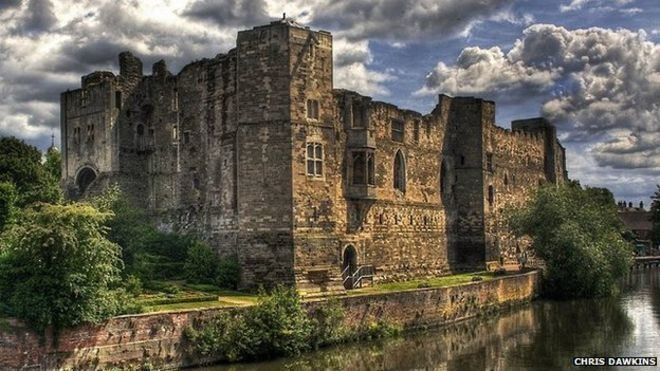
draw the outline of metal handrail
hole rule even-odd
[[[349,273],[343,280],[343,285],[350,279],[355,280],[351,284],[351,288],[355,288],[364,278],[373,278],[374,274],[372,270],[373,270],[373,266],[369,265],[360,266],[353,274]],[[346,271],[350,268],[349,264],[342,272],[342,277],[348,272]],[[362,274],[363,269],[369,271],[365,274]]]

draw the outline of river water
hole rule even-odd
[[[488,318],[470,320],[436,329],[411,333],[399,338],[332,347],[293,358],[256,363],[215,366],[206,370],[367,370],[546,370],[586,369],[571,366],[573,357],[634,356],[660,356],[660,271],[654,269],[632,274],[625,282],[622,296],[613,299],[581,300],[559,302],[543,300]],[[633,370],[656,370],[660,367],[614,368],[609,369]]]

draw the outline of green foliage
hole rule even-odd
[[[218,258],[214,252],[207,246],[199,241],[195,241],[189,248],[183,269],[187,280],[194,283],[213,283],[218,270]]]
[[[155,232],[153,228],[148,224],[146,215],[141,211],[134,207],[124,198],[118,185],[114,184],[105,189],[104,193],[90,200],[98,209],[105,211],[110,212],[114,215],[105,222],[108,229],[108,239],[122,247],[122,259],[125,265],[127,273],[131,273],[135,271],[136,257]]]
[[[50,147],[46,153],[44,167],[46,171],[57,183],[61,178],[61,155],[59,150],[54,147]]]
[[[55,178],[46,168],[41,162],[41,153],[34,147],[26,144],[22,141],[13,137],[4,137],[0,139],[0,181],[9,182],[13,183],[17,191],[18,196],[16,205],[21,208],[35,202],[58,202],[61,198],[61,191],[58,183],[60,178]]]
[[[234,361],[256,359],[264,359],[281,356],[290,356],[322,346],[326,346],[357,339],[377,339],[397,335],[402,329],[383,320],[367,323],[357,331],[350,331],[343,325],[345,314],[343,307],[338,300],[332,300],[315,306],[313,313],[308,313],[301,304],[300,298],[294,289],[278,287],[269,295],[261,295],[257,305],[241,311],[222,312],[209,321],[186,329],[185,334],[195,353],[202,356]]]
[[[241,269],[237,259],[233,257],[229,257],[220,260],[218,267],[216,278],[216,283],[219,287],[226,288],[234,290],[238,289],[240,281]]]
[[[355,335],[342,324],[345,316],[345,312],[343,307],[339,301],[335,299],[330,299],[323,305],[318,306],[312,316],[313,325],[312,338],[310,342],[315,348],[345,342]]]
[[[128,301],[120,287],[120,247],[106,239],[103,224],[111,215],[86,204],[55,205],[37,204],[24,211],[18,223],[12,225],[3,233],[0,261],[0,296],[7,300],[14,314],[23,319],[37,330],[42,331],[51,326],[56,330],[86,322],[96,323],[122,311],[122,306]]]
[[[660,246],[660,185],[658,185],[656,191],[652,197],[653,202],[650,209],[652,225],[652,229],[650,237],[654,246]]]
[[[557,298],[606,296],[615,292],[617,280],[627,273],[632,260],[632,246],[622,238],[622,225],[617,216],[615,204],[601,191],[585,190],[575,183],[563,186],[551,186],[541,187],[527,205],[512,212],[510,216],[510,224],[518,236],[527,235],[533,238],[533,247],[538,255],[546,264],[543,287],[546,295]]]
[[[13,183],[5,181],[0,183],[0,233],[4,230],[5,226],[12,223],[18,215],[18,209],[16,205],[18,200],[18,194],[15,187]]]
[[[396,336],[402,331],[401,327],[392,324],[382,319],[377,320],[379,321],[371,322],[358,331],[358,338],[361,339],[368,340],[379,339]]]
[[[261,296],[256,306],[250,308],[246,317],[246,327],[251,330],[253,345],[250,350],[253,356],[259,358],[273,356],[285,356],[296,355],[308,348],[312,330],[312,324],[306,311],[302,308],[300,297],[293,288],[285,288],[280,286],[275,288],[269,296]]]
[[[134,274],[144,282],[152,280],[168,280],[184,278],[184,263],[187,257],[190,247],[200,243],[195,237],[173,233],[166,233],[156,230],[149,222],[147,215],[141,210],[132,206],[130,202],[125,198],[117,185],[111,185],[104,193],[93,199],[92,203],[99,208],[113,213],[114,217],[108,220],[105,225],[109,228],[108,239],[122,247],[122,259],[125,265],[125,274]]]

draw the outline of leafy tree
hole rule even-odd
[[[230,257],[228,258],[221,259],[218,268],[216,279],[216,284],[220,287],[232,289],[237,290],[240,282],[241,268],[236,257]]]
[[[46,160],[44,164],[44,167],[49,175],[53,178],[55,182],[59,182],[61,178],[61,155],[59,150],[55,147],[50,147],[46,153]]]
[[[654,246],[660,245],[660,185],[658,185],[656,191],[652,197],[653,200],[650,211],[651,215],[651,220],[653,224],[651,234],[651,239]]]
[[[625,275],[629,268],[632,258],[632,246],[622,238],[623,229],[616,213],[616,205],[612,202],[603,202],[602,193],[582,189],[577,183],[564,186],[551,186],[541,187],[530,201],[523,207],[513,211],[510,216],[510,223],[517,236],[527,235],[533,238],[533,246],[538,256],[545,261],[544,288],[546,295],[559,298],[608,296],[615,291],[618,279]]]
[[[108,239],[122,247],[122,259],[128,272],[133,272],[136,264],[136,257],[146,244],[148,240],[153,239],[153,235],[156,231],[147,223],[147,218],[144,212],[132,206],[129,201],[124,198],[118,184],[112,184],[101,194],[90,201],[98,208],[113,215],[104,222],[108,229]]]
[[[35,148],[14,137],[4,137],[0,139],[0,181],[7,181],[12,182],[15,186],[18,194],[17,203],[17,207],[24,207],[35,202],[55,202],[61,200],[61,191],[58,184],[58,179],[56,179],[49,173],[41,162],[41,153]]]
[[[121,264],[119,246],[106,239],[103,224],[112,214],[101,212],[87,204],[54,205],[48,204],[37,204],[24,210],[19,222],[11,225],[3,234],[0,258],[0,295],[9,305],[15,315],[23,319],[37,330],[42,332],[51,325],[56,335],[59,329],[87,322],[96,323],[119,312],[126,302],[119,287]]]
[[[9,224],[14,220],[17,215],[18,210],[16,206],[18,195],[14,185],[12,182],[8,182],[0,182],[0,232],[2,232],[7,224]]]
[[[192,283],[214,283],[218,268],[218,258],[215,253],[208,246],[196,240],[188,249],[187,256],[183,269],[187,280]]]

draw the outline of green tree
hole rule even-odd
[[[42,332],[51,325],[55,334],[62,328],[86,322],[96,323],[119,312],[126,303],[120,286],[121,254],[119,246],[106,239],[103,224],[111,215],[86,204],[53,205],[49,204],[36,204],[24,210],[19,221],[8,228],[3,234],[0,258],[0,295],[16,316],[23,319],[35,329]]]
[[[187,251],[187,256],[183,267],[186,279],[190,282],[195,283],[205,283],[210,284],[214,283],[217,273],[219,260],[215,253],[206,245],[199,241],[194,241]]]
[[[17,192],[13,183],[5,181],[0,183],[0,233],[4,230],[5,226],[13,221],[17,215],[18,211],[17,207],[16,207],[18,196]]]
[[[46,160],[44,164],[44,167],[49,175],[52,177],[55,182],[59,182],[61,178],[61,155],[59,150],[55,147],[50,147],[46,153]]]
[[[118,184],[112,184],[102,194],[92,199],[91,203],[101,210],[112,213],[112,217],[108,218],[104,223],[108,228],[108,239],[122,247],[122,259],[128,272],[133,272],[136,262],[136,256],[139,255],[148,241],[153,239],[153,235],[155,231],[148,223],[147,218],[144,212],[132,206],[128,200],[123,196]]]
[[[14,137],[4,137],[0,139],[0,181],[7,181],[12,182],[15,186],[18,194],[17,203],[17,207],[24,207],[35,202],[55,202],[61,200],[61,191],[58,184],[58,179],[56,179],[49,173],[41,162],[41,153],[35,148]]]
[[[652,225],[651,237],[650,237],[654,246],[660,245],[660,185],[657,185],[657,189],[652,198],[653,201],[650,209]]]
[[[622,238],[623,229],[616,213],[616,205],[612,202],[603,202],[602,193],[582,189],[577,183],[564,186],[551,186],[541,187],[530,201],[523,207],[513,211],[510,216],[510,223],[517,236],[527,235],[533,238],[533,246],[538,256],[545,261],[544,288],[546,295],[559,298],[606,296],[615,292],[617,280],[627,273],[632,260],[632,246]]]

